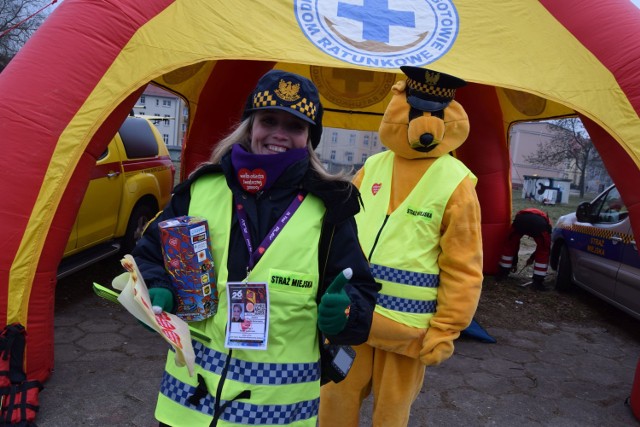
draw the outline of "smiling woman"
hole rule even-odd
[[[283,153],[293,149],[304,149],[307,144],[309,132],[309,122],[292,115],[287,112],[279,110],[267,111],[257,111],[252,124],[251,137],[251,149],[254,154],[270,154]]]
[[[158,420],[169,425],[209,425],[221,420],[227,425],[280,425],[315,426],[317,422],[321,380],[319,343],[325,336],[333,342],[346,345],[360,344],[367,340],[379,285],[374,280],[358,241],[354,216],[360,208],[358,190],[340,176],[329,175],[322,166],[315,152],[322,130],[322,108],[317,89],[310,80],[300,75],[274,69],[263,75],[249,96],[239,126],[217,145],[210,162],[200,167],[183,183],[176,187],[171,203],[148,227],[133,253],[148,286],[153,305],[157,295],[173,292],[169,277],[163,265],[158,225],[161,221],[184,215],[202,216],[210,223],[212,251],[217,268],[219,299],[218,314],[197,324],[197,328],[206,332],[211,342],[196,346],[196,371],[212,394],[215,389],[223,400],[233,401],[234,406],[213,407],[196,399],[188,373],[170,361],[175,357],[170,352],[155,414]],[[275,382],[269,375],[251,377],[235,369],[211,370],[210,363],[227,366],[243,365],[249,371],[259,372],[266,368],[280,376]],[[322,292],[339,273],[348,268],[354,270],[349,284],[339,290]],[[238,413],[256,413],[256,419],[240,419]],[[163,298],[165,311],[172,311],[171,298]],[[186,406],[180,395],[194,395]]]

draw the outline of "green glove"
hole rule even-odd
[[[152,308],[155,314],[159,314],[164,311],[171,313],[174,307],[173,293],[167,288],[158,287],[149,289],[149,293],[152,305]]]
[[[171,312],[173,308],[174,304],[173,299],[173,295],[171,291],[165,288],[149,288],[149,294],[152,305],[152,310],[155,314],[159,314],[163,311]],[[139,320],[137,321],[146,329],[154,333],[157,332],[143,322]]]
[[[336,277],[322,297],[318,309],[318,328],[325,334],[330,336],[336,335],[342,331],[346,325],[348,319],[347,310],[351,303],[350,299],[343,288],[351,277],[353,273],[351,268],[347,268]]]

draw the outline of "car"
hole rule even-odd
[[[70,235],[57,274],[58,280],[111,255],[129,253],[141,235],[145,225],[169,202],[174,182],[175,168],[163,139],[156,127],[147,119],[128,116],[124,121],[118,131],[97,161]]]
[[[640,259],[627,208],[614,184],[608,187],[591,202],[583,202],[577,207],[576,212],[560,217],[552,230],[552,245],[550,265],[556,272],[555,288],[559,291],[569,291],[576,285],[624,311],[640,321]]]

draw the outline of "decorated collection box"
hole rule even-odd
[[[165,267],[171,276],[173,284],[176,290],[178,301],[177,316],[186,321],[197,321],[206,319],[216,313],[218,302],[218,295],[207,221],[202,217],[183,216],[160,222],[159,226]]]

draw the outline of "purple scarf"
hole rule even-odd
[[[239,143],[232,146],[231,161],[237,176],[238,181],[244,190],[250,193],[256,193],[270,188],[273,184],[287,168],[298,161],[303,159],[308,156],[308,148],[304,148],[288,150],[284,153],[260,155],[248,152]]]

